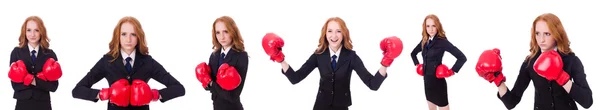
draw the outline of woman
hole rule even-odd
[[[584,108],[588,109],[593,104],[592,92],[586,79],[586,75],[581,61],[570,48],[570,42],[563,26],[560,20],[556,15],[550,13],[546,13],[539,16],[534,20],[531,34],[530,49],[530,53],[522,64],[517,78],[512,89],[510,91],[504,82],[505,78],[502,72],[502,66],[499,57],[499,50],[494,54],[490,54],[485,52],[481,55],[476,68],[477,72],[487,80],[495,83],[498,88],[498,98],[503,102],[507,109],[513,109],[520,101],[531,80],[535,88],[535,95],[534,110],[577,110],[576,101]],[[485,65],[487,64],[493,64],[497,66]],[[497,62],[489,62],[495,60]]]
[[[298,70],[294,71],[288,63],[284,59],[284,54],[280,51],[284,43],[280,37],[272,33],[268,33],[263,39],[263,47],[266,53],[270,56],[272,60],[281,64],[282,68],[282,72],[289,80],[293,84],[297,84],[309,75],[315,68],[319,69],[321,79],[317,97],[313,110],[348,110],[348,107],[352,105],[350,89],[350,81],[353,69],[365,84],[372,90],[378,90],[380,86],[387,77],[387,69],[391,64],[394,58],[398,56],[402,50],[401,40],[396,37],[389,37],[383,40],[381,45],[384,50],[384,57],[381,63],[382,65],[374,76],[366,69],[361,59],[352,48],[352,41],[345,23],[340,17],[334,17],[327,20],[322,29],[318,47],[306,62]]]
[[[216,19],[213,24],[212,35],[212,42],[214,51],[211,53],[208,64],[203,62],[197,66],[196,73],[198,80],[202,83],[204,88],[212,93],[213,107],[214,110],[244,110],[240,97],[241,93],[243,89],[248,67],[248,56],[244,46],[244,41],[234,20],[228,16],[223,16]]]
[[[452,76],[459,71],[467,60],[464,54],[447,39],[445,32],[439,19],[436,15],[431,14],[426,16],[423,23],[422,39],[418,45],[414,49],[411,53],[412,60],[417,67],[417,73],[423,77],[424,81],[425,92],[426,98],[428,102],[428,106],[430,110],[436,110],[438,107],[442,110],[449,110],[449,106],[447,88],[447,84],[445,78]],[[445,52],[449,52],[457,59],[452,68],[448,68],[446,65],[442,64],[443,57]],[[422,51],[423,64],[420,64],[417,58],[417,54]]]
[[[13,98],[17,99],[16,103],[15,110],[52,110],[50,96],[50,92],[56,92],[59,83],[58,79],[63,75],[55,53],[49,47],[49,41],[44,24],[40,17],[36,16],[30,16],[25,21],[22,26],[19,38],[19,45],[12,50],[10,60],[10,68],[8,75],[12,82],[11,82],[14,92]]]
[[[114,30],[113,36],[109,46],[110,51],[101,58],[90,71],[79,82],[75,87],[72,92],[73,97],[76,98],[96,102],[99,100],[109,100],[108,110],[128,110],[132,109],[141,110],[149,110],[149,103],[158,100],[165,102],[174,98],[185,95],[185,89],[179,82],[164,69],[162,65],[152,58],[149,54],[144,32],[139,21],[133,17],[123,17],[118,23]],[[104,88],[100,90],[91,88],[92,86],[105,77],[110,84],[110,88]],[[160,90],[154,89],[150,89],[146,82],[153,79],[166,86],[166,88]]]

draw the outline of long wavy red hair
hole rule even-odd
[[[135,18],[130,16],[126,16],[126,17],[121,18],[115,28],[114,27],[113,36],[111,42],[109,43],[109,47],[110,51],[107,54],[112,56],[114,58],[110,62],[116,61],[115,60],[119,57],[121,48],[120,39],[121,28],[124,23],[129,23],[133,25],[134,27],[137,39],[138,39],[136,47],[136,51],[137,51],[143,55],[147,55],[149,54],[149,50],[147,46],[147,43],[145,38],[145,34],[142,27],[140,22]]]
[[[37,16],[29,16],[24,22],[22,25],[20,35],[18,41],[19,39],[19,43],[18,47],[21,48],[23,48],[28,42],[26,34],[27,28],[27,22],[32,21],[36,23],[38,27],[40,35],[40,39],[39,44],[42,49],[39,49],[43,51],[43,49],[49,49],[49,45],[50,39],[48,38],[46,28],[41,18]]]
[[[570,42],[568,38],[567,34],[559,18],[559,17],[554,14],[550,13],[545,13],[541,15],[540,15],[536,18],[532,24],[531,32],[530,49],[529,48],[530,53],[527,57],[526,60],[528,61],[532,59],[535,55],[537,53],[541,50],[537,42],[536,36],[535,32],[536,24],[538,21],[545,21],[548,28],[549,28],[551,36],[556,42],[557,47],[559,52],[563,54],[566,54],[573,53],[570,47]]]
[[[422,43],[421,47],[424,48],[428,40],[429,36],[427,32],[426,21],[429,19],[433,20],[435,25],[435,27],[437,30],[436,36],[434,37],[446,38],[445,32],[439,18],[436,15],[432,14],[428,14],[423,21],[422,28]]]
[[[218,42],[216,34],[215,25],[219,22],[223,22],[225,25],[227,29],[227,31],[231,34],[229,34],[232,40],[233,46],[232,44],[232,49],[237,52],[245,52],[244,41],[241,35],[236,23],[235,22],[231,17],[227,16],[221,16],[214,21],[212,31],[212,39],[213,49],[214,49],[213,53],[219,51],[222,47],[222,45]]]
[[[322,29],[319,41],[318,47],[315,52],[315,54],[321,54],[328,48],[329,44],[326,37],[328,23],[333,21],[338,23],[342,33],[343,41],[342,39],[343,48],[350,50],[354,49],[353,48],[352,41],[350,36],[349,31],[346,25],[345,21],[338,17],[332,17],[327,20],[323,26]]]

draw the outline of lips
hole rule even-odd
[[[332,39],[330,40],[333,42],[337,42],[339,39],[334,40]]]

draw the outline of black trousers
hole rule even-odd
[[[315,104],[313,108],[313,110],[348,110],[348,109],[347,105],[346,107],[335,106],[329,105],[325,105]]]
[[[36,100],[30,99],[26,99],[28,100],[17,100],[15,108],[15,110],[52,110],[51,103],[50,101]]]
[[[438,78],[434,75],[427,75],[425,76],[424,77],[424,83],[426,99],[436,105],[440,107],[443,107],[448,105],[449,104],[448,100],[447,85],[445,78],[440,79]]]

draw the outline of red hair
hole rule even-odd
[[[138,39],[136,47],[136,51],[137,51],[143,55],[148,55],[149,53],[145,37],[145,34],[143,30],[140,22],[135,18],[130,16],[126,16],[126,17],[121,18],[115,28],[114,27],[113,36],[111,42],[109,43],[109,47],[110,51],[107,54],[111,55],[114,59],[109,62],[111,62],[115,61],[119,56],[121,47],[120,42],[120,38],[121,28],[123,24],[128,23],[132,24],[134,27],[137,39]]]
[[[231,33],[230,36],[232,40],[233,46],[232,44],[232,49],[237,52],[245,52],[244,41],[237,26],[235,22],[231,17],[227,16],[223,16],[218,18],[214,21],[212,28],[213,26],[212,33],[212,41],[214,52],[216,52],[222,48],[222,46],[218,41],[216,35],[215,25],[219,22],[223,22],[224,23],[226,27],[228,32]]]
[[[50,40],[47,35],[46,28],[43,22],[40,17],[36,16],[31,16],[27,18],[26,19],[22,25],[21,32],[19,38],[19,43],[18,47],[21,48],[23,48],[26,44],[27,46],[28,40],[26,35],[27,27],[27,22],[32,21],[36,23],[38,27],[40,35],[40,39],[39,43],[40,47],[44,49],[49,49],[49,42]],[[43,49],[39,49],[41,50]]]
[[[429,36],[427,32],[426,25],[426,21],[429,19],[433,20],[434,22],[435,27],[437,31],[436,36],[434,37],[446,38],[445,32],[439,19],[436,15],[432,14],[428,15],[427,15],[424,20],[422,26],[422,44],[421,42],[422,46],[420,47],[424,48],[428,40]]]
[[[545,21],[548,28],[549,28],[551,36],[556,42],[557,47],[559,52],[563,54],[567,54],[572,53],[572,51],[570,47],[570,42],[568,38],[567,34],[559,18],[555,15],[551,13],[545,13],[543,14],[538,16],[534,21],[532,25],[531,31],[530,50],[529,48],[530,54],[525,58],[529,61],[530,59],[534,57],[534,55],[540,51],[540,48],[538,44],[537,45],[536,32],[535,34],[536,23],[540,21]]]
[[[342,34],[343,38],[342,42],[345,49],[352,50],[353,47],[351,37],[350,39],[349,31],[346,25],[345,21],[338,17],[332,17],[327,20],[323,26],[322,29],[321,33],[317,50],[314,52],[317,54],[321,54],[328,48],[329,44],[326,37],[328,23],[333,21],[338,23]]]

